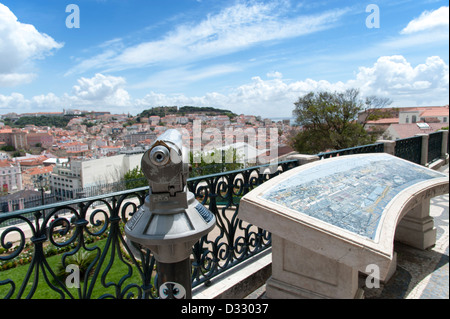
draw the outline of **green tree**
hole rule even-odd
[[[237,153],[236,149],[230,147],[225,150],[214,150],[208,155],[210,159],[209,161],[205,161],[205,155],[200,152],[195,154],[192,152],[189,153],[189,157],[191,168],[190,177],[200,176],[230,171],[237,170],[243,167],[245,163],[241,163],[240,157]],[[219,156],[215,156],[216,152],[220,152]],[[215,158],[219,159],[216,164]]]
[[[92,274],[95,270],[95,266],[91,265],[95,261],[96,255],[95,253],[83,250],[81,250],[76,253],[67,257],[65,261],[65,265],[74,265],[78,267],[79,271],[80,281],[84,281],[86,274],[91,266],[91,272],[88,276]],[[67,278],[70,273],[66,271],[66,268],[61,260],[58,264],[56,268],[56,275],[59,279],[63,281]]]
[[[137,166],[136,167],[132,169],[125,173],[124,177],[125,185],[126,189],[132,189],[145,186],[148,186],[148,183],[141,169]]]
[[[15,151],[15,148],[14,147],[9,145],[4,145],[6,146],[2,146],[0,149],[4,151],[9,151],[7,152]]]
[[[22,128],[27,125],[32,124],[38,126],[46,126],[63,128],[66,127],[69,122],[74,116],[23,116],[13,123],[13,122],[9,121],[4,123],[13,127],[18,127]]]
[[[292,147],[301,153],[310,154],[314,154],[328,150],[334,150],[347,148],[372,143],[376,140],[377,136],[366,131],[364,127],[365,122],[359,124],[357,120],[359,112],[379,109],[391,103],[390,100],[373,96],[369,97],[364,100],[360,98],[360,92],[356,89],[349,89],[344,92],[311,92],[299,98],[295,103],[295,108],[293,113],[297,118],[297,122],[303,129],[295,136],[291,142]],[[383,112],[367,112],[371,115],[366,117],[365,121],[377,119],[382,116]]]

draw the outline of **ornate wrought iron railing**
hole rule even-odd
[[[133,249],[124,238],[123,227],[128,219],[144,201],[148,191],[148,186],[135,189],[28,209],[0,215],[0,297],[7,298],[154,298],[158,295],[154,289],[155,261],[150,251]],[[283,171],[297,166],[297,161],[280,162],[276,167],[260,166],[188,179],[188,188],[217,216],[217,227],[194,246],[192,256],[192,278],[194,287],[209,280],[218,274],[271,246],[271,237],[268,232],[238,219],[239,199],[253,188]]]
[[[443,133],[444,132],[437,132],[429,134],[428,145],[428,163],[432,163],[441,158],[442,153]]]
[[[422,140],[423,140],[421,136],[416,136],[414,137],[396,140],[395,151],[395,156],[408,160],[417,164],[421,164],[421,158]]]
[[[8,227],[1,232],[0,245],[3,251],[0,255],[0,296],[6,298],[106,298],[147,297],[151,295],[151,285],[148,285],[148,272],[145,270],[155,262],[150,259],[142,258],[140,263],[131,252],[123,236],[122,228],[127,219],[145,199],[146,187],[107,195],[48,205],[0,215],[0,228],[12,220],[17,220],[23,223]],[[66,270],[68,265],[77,265],[80,276],[78,281],[75,276],[70,282],[70,274]],[[33,218],[27,217],[32,212]]]
[[[188,181],[188,186],[198,199],[215,214],[217,222],[216,230],[212,232],[198,242],[193,249],[193,287],[209,280],[222,272],[271,246],[271,234],[264,230],[238,219],[239,202],[240,198],[257,186],[269,179],[281,173],[298,165],[298,161],[294,160],[280,163],[273,168],[267,165],[254,167],[222,173],[193,178]]]
[[[325,159],[338,156],[357,154],[370,153],[380,153],[384,152],[384,144],[382,143],[378,143],[374,144],[366,145],[356,147],[339,150],[323,153],[319,153],[318,155],[320,159]]]

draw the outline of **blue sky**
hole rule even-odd
[[[229,109],[239,114],[252,114],[264,117],[289,117],[299,96],[318,90],[340,91],[352,87],[359,88],[363,96],[375,95],[392,98],[394,106],[446,105],[449,98],[449,1],[432,0],[328,1],[273,0],[269,1],[245,0],[171,0],[167,1],[123,0],[0,0],[0,114],[71,109],[94,110],[136,114],[151,107],[165,105],[184,105],[207,106]],[[74,11],[65,12],[70,3],[79,7],[79,28],[68,28],[65,21]],[[373,24],[379,20],[379,27],[368,28],[367,20]]]

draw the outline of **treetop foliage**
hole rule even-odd
[[[212,107],[205,107],[187,106],[183,106],[179,108],[175,106],[164,106],[162,107],[155,107],[144,111],[139,114],[138,117],[143,117],[158,116],[163,117],[170,114],[177,114],[182,115],[190,113],[203,113],[209,115],[215,115],[217,114],[222,115],[226,115],[230,117],[234,117],[237,115],[229,110],[220,109]]]
[[[376,137],[365,130],[364,126],[367,121],[383,117],[383,112],[380,111],[376,112],[370,110],[378,110],[392,102],[388,99],[372,96],[362,100],[359,90],[355,89],[349,89],[344,92],[311,92],[301,97],[294,103],[295,107],[293,114],[297,117],[297,122],[302,128],[301,132],[292,140],[292,145],[298,152],[308,154],[315,154],[329,150],[343,149],[371,143],[375,141]],[[358,115],[361,111],[366,111],[367,115],[365,121],[361,123],[357,121]]]
[[[24,116],[13,122],[8,118],[4,119],[5,124],[12,127],[17,127],[22,128],[28,125],[43,126],[63,128],[66,127],[69,122],[74,116],[68,116]]]

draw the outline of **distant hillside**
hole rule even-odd
[[[209,115],[226,115],[232,118],[238,115],[228,110],[225,110],[212,107],[206,107],[184,106],[179,108],[176,106],[164,106],[160,107],[155,107],[144,111],[139,114],[138,117],[142,117],[159,116],[163,117],[167,115],[176,114],[182,116],[187,114],[191,114],[195,113]]]
[[[11,127],[16,128],[22,128],[28,125],[45,126],[62,128],[66,127],[68,123],[72,118],[78,116],[72,115],[66,115],[62,116],[24,116],[14,121],[8,118],[6,118],[3,120],[5,124]]]

